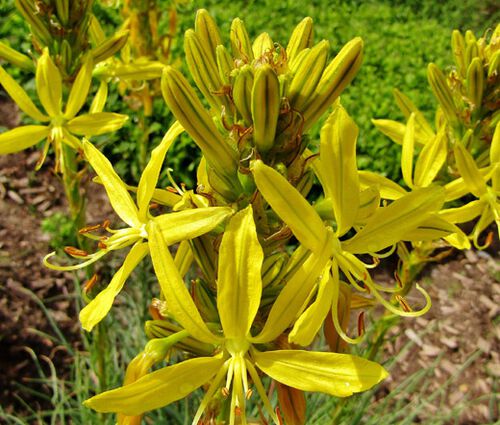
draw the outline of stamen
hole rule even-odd
[[[102,224],[102,228],[106,229],[107,231],[110,225],[110,220],[106,219],[105,219]]]
[[[404,286],[402,281],[397,270],[394,272],[394,276],[399,288],[403,288]]]
[[[222,387],[221,390],[222,395],[225,399],[226,398],[229,396],[229,389],[226,387]]]
[[[98,243],[98,248],[102,250],[106,250],[108,248],[106,244],[101,240]]]
[[[246,392],[246,399],[249,400],[253,394],[253,393],[252,389],[248,389]]]
[[[169,180],[172,185],[177,191],[178,194],[182,196],[184,193],[180,187],[177,184],[173,178],[171,174],[171,172],[174,170],[170,168],[167,168],[166,171],[168,180]]]

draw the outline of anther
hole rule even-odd
[[[358,330],[358,336],[361,336],[365,334],[365,328],[364,319],[365,313],[363,310],[358,316],[358,322],[357,320]]]
[[[252,389],[248,389],[246,392],[246,395],[245,396],[248,401],[251,397],[253,393]]]
[[[98,278],[97,274],[94,274],[90,279],[86,281],[83,288],[83,292],[86,294],[93,288],[96,283],[98,279]]]
[[[98,248],[104,250],[108,249],[107,248],[107,246],[103,241],[99,241],[98,244]]]
[[[96,224],[98,225],[87,226],[80,229],[79,229],[78,233],[81,234],[89,233],[93,231],[97,230],[101,228],[101,224]]]
[[[241,416],[242,412],[242,410],[240,406],[236,406],[234,410],[235,411],[235,415],[237,416]]]
[[[225,399],[226,398],[229,396],[229,389],[227,387],[223,387],[221,390],[222,395]]]
[[[401,296],[396,294],[395,297],[398,302],[401,306],[405,312],[411,312],[412,310],[411,308],[405,299]]]
[[[102,228],[107,229],[110,225],[110,220],[106,219],[107,220],[104,220],[102,224]]]
[[[89,255],[86,251],[71,246],[67,246],[64,248],[64,252],[69,255],[75,257],[88,257]]]

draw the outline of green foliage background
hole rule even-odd
[[[266,30],[275,41],[285,45],[294,26],[305,16],[313,16],[315,27],[315,40],[329,39],[333,56],[348,40],[360,35],[366,44],[364,64],[354,82],[343,94],[342,102],[361,129],[358,145],[358,159],[360,168],[377,171],[394,179],[400,178],[399,164],[400,149],[375,129],[370,120],[376,118],[403,119],[392,97],[392,90],[395,86],[408,95],[424,112],[432,123],[435,102],[427,82],[426,69],[428,63],[434,62],[444,70],[453,63],[450,47],[451,30],[456,29],[472,29],[478,36],[493,28],[500,19],[500,10],[494,0],[472,0],[436,2],[432,0],[342,0],[338,1],[320,0],[305,1],[241,0],[185,0],[178,3],[178,37],[174,40],[172,62],[181,67],[188,76],[183,51],[182,34],[193,25],[195,12],[200,8],[207,8],[220,25],[223,38],[227,41],[231,20],[237,16],[244,20],[251,38]],[[130,110],[117,92],[112,90],[107,105],[107,110],[127,112],[131,118],[128,125],[114,135],[101,138],[99,142],[117,166],[119,173],[131,183],[138,180],[141,170],[138,160],[138,141],[142,136],[138,123],[140,112]],[[6,39],[14,47],[27,52],[30,46],[27,29],[22,19],[15,11],[12,0],[0,0],[0,39]],[[174,177],[178,182],[183,181],[190,187],[194,186],[195,165],[198,151],[188,137],[184,136],[174,147],[169,156],[169,166],[175,170]],[[156,99],[154,117],[147,122],[150,135],[150,149],[158,143],[171,121],[171,117],[162,99]],[[96,2],[95,12],[109,34],[120,24],[119,1]],[[313,140],[318,138],[319,125],[311,131]],[[166,11],[172,0],[160,0]],[[28,89],[32,84],[28,77],[24,76]]]

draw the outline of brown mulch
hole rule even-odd
[[[390,358],[401,353],[405,344],[412,343],[409,349],[403,352],[385,385],[391,391],[417,371],[427,370],[427,377],[409,403],[418,403],[425,400],[425,407],[417,417],[418,423],[426,423],[438,415],[442,417],[448,415],[454,408],[461,411],[458,423],[462,425],[492,424],[499,419],[500,341],[500,266],[498,252],[493,252],[493,256],[486,252],[467,251],[457,259],[436,266],[419,280],[428,291],[433,301],[432,309],[424,317],[404,319],[391,333],[398,336],[392,342],[385,345],[385,357]]]

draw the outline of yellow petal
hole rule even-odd
[[[405,240],[412,241],[430,241],[445,238],[457,249],[470,249],[470,243],[466,235],[462,232],[460,228],[448,221],[441,215],[433,214],[415,229],[408,232],[405,237]]]
[[[439,210],[444,202],[444,190],[439,187],[430,187],[428,188],[417,189],[393,202],[390,206],[378,208],[368,221],[363,229],[352,238],[342,243],[342,248],[347,251],[354,254],[367,253],[373,253],[381,250],[401,240],[404,240],[405,234],[409,231],[416,228],[421,223],[428,218],[428,214]]]
[[[468,186],[462,177],[460,177],[444,185],[446,196],[445,201],[447,202],[455,200],[460,198],[466,195],[469,191]],[[495,170],[490,166],[479,169],[479,171],[485,182],[487,181]]]
[[[175,320],[195,338],[203,342],[210,343],[218,343],[218,338],[210,332],[203,320],[190,295],[168,249],[168,246],[158,226],[153,222],[150,226],[149,231],[149,246],[155,272],[169,309]]]
[[[153,220],[157,228],[162,234],[163,238],[168,245],[172,245],[183,240],[193,239],[211,231],[230,216],[234,211],[228,207],[209,207],[205,208],[199,208],[170,213],[155,217]]]
[[[472,156],[460,142],[455,144],[454,151],[457,167],[465,183],[472,194],[479,198],[487,192],[487,186]]]
[[[36,144],[48,136],[50,130],[47,126],[29,125],[15,128],[0,134],[0,154],[7,154],[17,152],[23,150]]]
[[[376,173],[368,171],[358,171],[361,189],[365,189],[370,187],[374,187],[378,189],[380,193],[380,198],[388,200],[393,200],[403,197],[407,192],[403,188],[396,183],[385,177]]]
[[[93,168],[99,177],[106,191],[111,204],[113,208],[120,218],[131,227],[140,227],[142,224],[138,218],[138,211],[135,204],[127,190],[126,186],[114,170],[108,159],[96,148],[89,141],[84,141],[83,146],[86,158]]]
[[[139,243],[134,245],[128,254],[119,270],[115,273],[109,285],[102,291],[87,305],[81,310],[79,318],[83,328],[90,332],[94,326],[102,320],[107,314],[111,308],[114,300],[123,287],[126,280],[137,265],[144,258],[148,252],[148,243]]]
[[[286,52],[287,56],[289,62],[292,62],[295,57],[303,50],[311,46],[313,41],[313,21],[311,17],[306,17],[295,27],[292,33],[288,44],[286,48]]]
[[[66,119],[71,119],[77,114],[86,102],[90,87],[92,78],[93,62],[90,54],[85,58],[72,86],[71,89],[66,106],[66,110],[64,115]]]
[[[425,187],[431,184],[439,172],[446,160],[448,148],[446,129],[444,125],[440,130],[437,135],[430,139],[420,152],[415,167],[414,184],[418,187]]]
[[[34,119],[43,122],[48,120],[49,118],[40,111],[31,100],[27,94],[21,86],[0,66],[0,83],[12,99],[19,107],[21,110]]]
[[[203,357],[184,361],[175,365],[163,368],[151,373],[128,385],[99,394],[85,401],[84,405],[100,412],[111,412],[122,413],[130,416],[139,415],[147,411],[162,407],[185,397],[211,379],[218,371],[224,362],[221,357]]]
[[[330,246],[333,235],[330,230],[326,243],[318,254],[312,253],[308,259],[295,270],[287,276],[285,285],[273,305],[263,329],[252,341],[256,343],[264,343],[273,340],[281,334],[294,320],[306,301],[317,280],[318,276],[325,271],[325,266],[330,258],[331,252]]]
[[[407,186],[411,188],[413,187],[412,175],[413,173],[413,156],[414,152],[415,132],[415,115],[411,114],[406,126],[406,129],[404,134],[402,150],[401,161],[401,166],[403,178]]]
[[[435,134],[432,128],[427,121],[422,113],[413,103],[409,98],[400,91],[398,89],[394,89],[393,93],[397,103],[400,109],[408,120],[413,112],[415,116],[415,129],[416,133],[420,133],[418,139],[422,139],[426,140],[435,136]]]
[[[66,126],[70,132],[88,137],[113,132],[121,128],[128,119],[129,118],[125,115],[107,112],[99,112],[95,113],[92,113],[79,116],[69,121]]]
[[[49,116],[55,117],[61,114],[62,93],[62,79],[59,70],[50,57],[48,48],[45,48],[42,55],[38,61],[36,71],[36,87],[39,99]]]
[[[328,269],[323,271],[323,275],[318,286],[318,290],[315,301],[304,311],[296,322],[292,330],[289,335],[289,342],[298,344],[302,346],[309,346],[318,332],[326,316],[331,309],[332,305],[333,288],[329,281],[329,266]]]
[[[337,235],[341,236],[349,230],[354,223],[359,206],[359,181],[356,160],[356,144],[358,133],[358,128],[340,104],[328,118],[321,130],[320,165],[323,169],[322,176],[326,196],[331,198],[337,226]]]
[[[374,187],[369,187],[364,190],[360,192],[360,203],[355,222],[358,224],[365,224],[367,219],[371,216],[380,205],[380,192]]]
[[[324,225],[321,219],[314,209],[308,202],[286,179],[273,169],[267,166],[262,161],[258,160],[253,162],[252,166],[252,170],[257,187],[271,207],[290,228],[299,241],[306,247],[314,252],[318,252],[324,245],[327,233]]]
[[[137,204],[139,208],[139,218],[142,222],[146,220],[149,209],[149,204],[153,195],[166,154],[168,150],[174,141],[184,130],[182,126],[176,121],[167,132],[158,146],[152,151],[150,160],[146,166],[141,176],[137,191]]]
[[[405,132],[406,126],[396,121],[384,119],[371,119],[372,123],[377,127],[377,129],[387,136],[397,144],[402,145]]]
[[[387,377],[389,375],[382,366],[374,362],[366,360],[356,356],[345,354],[311,352],[299,350],[280,350],[261,353],[257,352],[253,355],[256,365],[264,372],[272,378],[288,386],[305,391],[314,391],[326,393],[338,397],[346,397],[358,392],[366,391]]]
[[[439,211],[439,215],[448,221],[452,223],[465,223],[471,221],[480,215],[485,207],[485,202],[481,200],[474,200],[460,207],[454,208],[450,208]]]
[[[252,205],[239,212],[232,217],[225,230],[219,252],[219,259],[217,289],[217,305],[225,338],[246,338],[259,307],[262,290],[261,272],[263,257],[263,252],[258,239],[253,216]]]
[[[108,86],[105,80],[101,81],[98,89],[96,93],[89,109],[89,113],[95,113],[102,112],[104,108],[107,99],[108,93]]]

